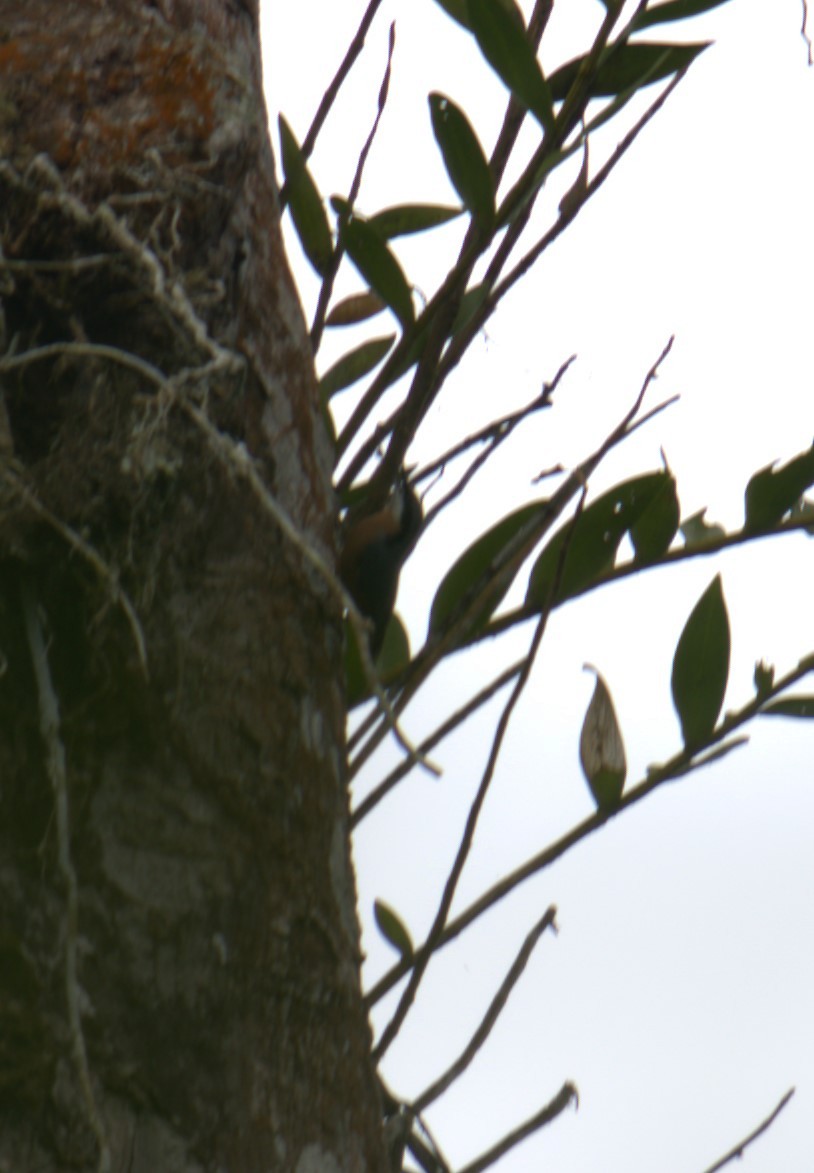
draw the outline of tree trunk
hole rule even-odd
[[[283,254],[262,95],[256,0],[0,1],[1,299],[0,492],[0,1170],[108,1169],[144,1173],[202,1170],[383,1171],[380,1113],[359,986],[359,949],[343,781],[342,617],[325,580],[273,519],[274,502],[286,511],[307,547],[333,565],[334,527],[330,450],[322,429],[308,339]]]

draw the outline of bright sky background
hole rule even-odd
[[[514,1151],[499,1167],[502,1173],[544,1168],[563,1173],[700,1173],[755,1127],[793,1084],[797,1094],[775,1125],[736,1166],[746,1173],[809,1173],[814,1167],[814,727],[803,722],[763,721],[750,727],[751,743],[722,763],[656,792],[513,895],[436,960],[384,1069],[393,1090],[406,1098],[419,1094],[464,1047],[529,927],[551,902],[558,906],[559,936],[544,935],[497,1029],[469,1072],[426,1117],[454,1171],[537,1110],[570,1078],[579,1088],[581,1104]],[[409,456],[419,464],[444,451],[452,439],[532,398],[571,353],[579,356],[548,411],[529,424],[476,486],[466,510],[431,528],[403,573],[399,607],[418,646],[435,588],[454,555],[491,522],[533,494],[532,477],[552,464],[576,465],[622,416],[670,334],[677,341],[648,402],[680,393],[681,401],[613,455],[592,483],[593,492],[660,465],[662,448],[676,477],[684,517],[707,505],[709,519],[739,526],[745,484],[756,469],[806,449],[814,435],[811,346],[814,335],[814,77],[800,33],[802,0],[734,0],[684,28],[683,38],[716,40],[595,199],[502,308],[453,378]],[[612,691],[627,748],[629,785],[681,746],[668,683],[675,643],[692,607],[717,570],[722,572],[734,643],[726,708],[749,699],[755,660],[766,659],[783,672],[814,648],[813,545],[801,537],[638,577],[556,612],[533,678],[516,715],[455,908],[460,907],[593,811],[576,752],[593,682],[582,663],[599,666]],[[397,201],[455,202],[431,133],[425,95],[440,89],[465,108],[488,152],[502,116],[501,92],[470,39],[430,0],[385,0],[358,65],[319,142],[312,169],[325,196],[347,191],[359,149],[371,126],[393,18],[398,30],[390,98],[358,204],[368,214]],[[369,922],[374,897],[394,905],[419,942],[429,926],[500,709],[492,706],[433,755],[445,771],[440,782],[414,774],[361,827],[355,843],[370,984],[396,957]],[[365,8],[363,0],[265,0],[265,63],[273,142],[281,109],[301,140]],[[407,713],[405,725],[415,739],[522,650],[517,639],[450,662]],[[556,0],[546,68],[584,50],[602,11],[596,0]],[[431,294],[454,257],[461,230],[456,225],[398,252],[415,287]],[[289,230],[292,265],[309,310],[317,285]],[[364,335],[336,330],[326,341],[322,370]],[[377,758],[359,786],[362,794],[396,757],[391,749]],[[543,225],[565,189],[560,179],[536,222]],[[350,267],[339,292],[362,287]],[[373,1018],[380,1028],[390,1001]]]

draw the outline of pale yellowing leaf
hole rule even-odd
[[[595,689],[584,719],[579,746],[580,762],[593,798],[600,810],[606,811],[617,807],[621,799],[626,773],[626,760],[624,746],[618,721],[609,690],[603,678],[595,668],[586,664],[586,670],[593,671],[596,676]]]

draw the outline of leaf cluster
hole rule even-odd
[[[660,26],[684,23],[720,6],[726,0],[641,0],[625,20],[619,0],[604,0],[601,26],[582,54],[545,71],[541,54],[552,6],[549,0],[537,0],[527,22],[515,0],[437,0],[440,6],[478,48],[483,70],[502,84],[506,103],[503,126],[491,149],[484,145],[473,116],[441,91],[427,95],[428,123],[455,197],[450,202],[400,204],[364,213],[360,193],[367,154],[387,100],[393,42],[374,120],[348,193],[325,199],[309,166],[313,133],[300,146],[287,122],[280,120],[284,193],[302,249],[322,284],[310,331],[317,356],[324,331],[354,328],[389,313],[390,325],[354,343],[321,375],[320,390],[335,449],[339,500],[345,508],[381,505],[448,378],[503,299],[587,205],[708,43],[670,38]],[[684,517],[675,478],[667,464],[628,477],[597,495],[590,479],[605,457],[667,404],[644,411],[644,399],[671,344],[650,370],[632,407],[599,447],[550,488],[494,520],[438,574],[425,643],[414,653],[399,617],[394,614],[376,667],[398,715],[442,661],[474,643],[534,624],[528,653],[444,720],[419,748],[425,754],[507,686],[512,690],[431,930],[417,946],[398,911],[381,899],[374,907],[375,924],[399,960],[367,995],[373,1005],[406,976],[399,1004],[375,1048],[379,1060],[404,1021],[430,958],[513,889],[656,788],[717,760],[743,743],[742,727],[760,714],[807,719],[814,716],[814,697],[788,694],[814,666],[811,656],[780,680],[765,664],[755,668],[755,695],[736,712],[721,716],[729,680],[732,635],[721,573],[716,572],[685,620],[673,654],[670,682],[682,748],[628,789],[625,744],[609,685],[599,672],[579,740],[579,758],[596,808],[595,814],[495,885],[453,920],[449,913],[514,704],[524,687],[551,612],[619,579],[788,532],[814,533],[814,503],[805,498],[814,483],[814,447],[756,472],[744,487],[744,524],[731,532],[706,520],[704,510]],[[455,461],[466,469],[425,522],[453,503],[513,430],[551,402],[551,392],[567,369],[566,362],[553,384],[521,412],[502,416],[410,475],[414,485],[442,480]],[[443,281],[420,305],[399,249],[404,238],[431,233],[455,223],[463,226],[463,242]],[[584,161],[578,178],[546,230],[534,236],[534,209],[554,174],[575,157]],[[635,98],[649,103],[603,164],[591,170],[588,147],[597,131],[615,123]],[[350,776],[355,776],[387,734],[388,722],[374,709],[350,737]],[[379,782],[353,812],[355,826],[411,772],[418,760],[408,757]],[[371,692],[353,632],[348,632],[346,669],[349,705],[362,702]],[[335,278],[345,263],[353,268],[361,286],[344,300],[333,298]],[[436,1149],[415,1145],[412,1156],[426,1170],[446,1168]],[[341,428],[334,426],[335,397],[354,388],[354,404]],[[479,1035],[451,1073],[456,1079],[482,1042]],[[440,1078],[413,1106],[413,1118],[445,1082]],[[395,405],[383,421],[378,418],[385,392]],[[503,606],[512,591],[524,601],[509,611]],[[518,137],[524,123],[533,134]]]

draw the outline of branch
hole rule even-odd
[[[807,31],[808,19],[808,7],[807,0],[801,0],[802,8],[802,18],[800,34],[807,48],[807,61],[810,68],[814,62],[812,55],[812,41]]]
[[[768,1117],[751,1133],[741,1141],[723,1157],[708,1168],[704,1173],[717,1173],[733,1160],[742,1158],[747,1147],[768,1130],[790,1101],[795,1093],[795,1087],[788,1090]]]
[[[650,368],[632,405],[619,423],[592,454],[587,457],[541,507],[541,511],[523,525],[482,576],[470,587],[446,629],[432,638],[413,662],[408,680],[396,703],[396,711],[401,711],[439,662],[452,650],[464,645],[475,620],[482,614],[486,605],[503,586],[508,586],[524,562],[574,497],[583,492],[588,479],[609,452],[666,405],[661,405],[636,420],[645,395],[672,346],[672,337],[654,364]],[[351,778],[370,756],[385,734],[379,726],[371,734],[355,758],[350,773]]]
[[[527,112],[527,108],[512,95],[508,102],[504,120],[489,162],[496,191],[502,178]],[[535,6],[528,23],[527,38],[529,45],[537,52],[544,32],[553,9],[553,0],[536,0]]]
[[[792,517],[768,530],[751,530],[743,529],[731,533],[707,537],[702,541],[667,551],[656,560],[650,562],[628,561],[599,576],[591,582],[578,587],[556,606],[561,606],[603,587],[640,573],[678,564],[695,558],[707,557],[737,546],[800,532],[811,534],[812,522],[809,516]],[[522,606],[491,621],[487,627],[476,633],[466,646],[471,646],[485,639],[491,639],[519,623],[535,617],[538,608]]]
[[[389,90],[393,54],[395,45],[395,23],[391,23],[389,35],[387,63],[378,98],[377,111],[372,127],[361,150],[348,198],[348,203],[353,207],[357,199],[367,159],[375,138],[385,107]],[[310,336],[312,349],[315,354],[318,350],[325,325],[325,320],[336,277],[344,252],[340,240],[338,240],[327,272],[321,286]]]
[[[550,407],[553,394],[562,379],[577,357],[573,355],[560,366],[552,383],[544,383],[542,391],[525,406],[494,421],[454,445],[440,456],[435,458],[414,477],[416,481],[425,481],[437,473],[442,474],[447,464],[461,456],[471,448],[485,443],[488,447],[477,456],[457,483],[429,512],[424,520],[424,532],[435,517],[464,491],[477,472],[520,424],[537,412]]]
[[[78,883],[70,852],[70,825],[68,787],[64,744],[61,739],[59,704],[51,677],[39,612],[35,600],[26,585],[21,590],[26,629],[39,699],[40,731],[47,755],[47,770],[54,795],[59,868],[65,884],[66,896],[65,925],[65,985],[69,1029],[74,1061],[87,1115],[98,1146],[98,1173],[110,1173],[111,1159],[105,1126],[98,1109],[94,1095],[80,1013],[80,990],[77,972],[77,957],[79,929],[79,906]]]
[[[444,1074],[437,1079],[414,1100],[410,1107],[415,1114],[421,1113],[434,1101],[447,1091],[466,1069],[485,1042],[507,1003],[513,989],[526,967],[539,938],[546,929],[551,928],[556,932],[556,909],[552,905],[528,933],[514,961],[490,1004],[484,1017],[463,1052]]]
[[[686,74],[686,69],[676,74],[670,83],[625,136],[607,161],[587,185],[579,199],[567,202],[564,210],[550,229],[532,249],[526,254],[494,289],[481,310],[491,313],[503,297],[526,273],[573,220],[606,180],[649,122],[661,108]]]
[[[663,785],[713,763],[744,739],[728,740],[731,735],[761,713],[768,702],[814,671],[814,651],[772,686],[737,711],[729,713],[702,745],[690,750],[685,747],[665,763],[648,769],[645,778],[624,795],[618,807],[611,811],[598,811],[499,881],[448,924],[432,948],[437,952],[507,896],[526,880],[544,870],[608,822],[639,802]],[[430,946],[429,936],[409,960],[400,962],[384,975],[364,997],[368,1008],[377,1003],[409,970],[423,956]]]
[[[372,1052],[373,1061],[378,1063],[396,1036],[411,1007],[424,974],[443,932],[460,878],[472,847],[481,811],[493,779],[497,763],[512,715],[527,684],[543,638],[551,611],[551,606],[560,582],[570,543],[566,540],[563,544],[554,576],[548,594],[547,603],[542,612],[518,677],[500,716],[479,787],[471,804],[457,853],[447,878],[439,906],[421,956],[415,958],[410,977],[393,1015]],[[587,486],[583,485],[578,515],[587,495]]]
[[[305,160],[312,153],[316,140],[344,82],[347,78],[356,60],[361,53],[365,43],[365,37],[383,0],[371,0],[361,20],[359,26],[337,71],[321,100],[316,114],[303,142],[301,149]]]
[[[507,1153],[512,1148],[545,1125],[551,1122],[559,1115],[574,1101],[578,1102],[578,1094],[575,1086],[567,1081],[553,1100],[527,1121],[512,1131],[474,1161],[462,1168],[458,1173],[481,1173]]]
[[[454,713],[418,746],[420,752],[428,753],[516,676],[522,669],[524,661],[520,660],[512,665],[482,689],[468,702]],[[350,823],[352,829],[368,815],[375,807],[412,769],[412,762],[404,760],[364,798],[352,812]]]

